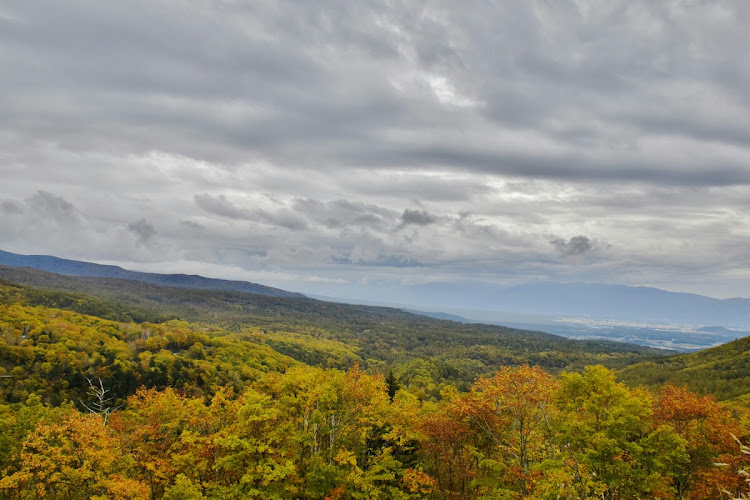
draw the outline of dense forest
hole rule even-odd
[[[750,464],[740,445],[750,439],[750,416],[743,397],[750,368],[744,361],[745,341],[686,356],[667,356],[654,350],[609,342],[578,342],[542,333],[438,320],[393,309],[332,304],[309,299],[268,297],[232,292],[174,289],[124,280],[66,277],[19,269],[16,282],[2,281],[0,290],[0,499],[65,498],[197,499],[202,498],[354,499],[358,498],[513,499],[735,498],[749,492],[743,472]]]
[[[601,364],[615,368],[662,356],[664,351],[634,345],[608,341],[577,341],[550,334],[491,325],[467,324],[431,318],[392,308],[346,305],[304,298],[279,298],[246,293],[169,288],[130,280],[65,276],[32,269],[0,266],[0,278],[24,285],[23,297],[29,304],[60,308],[113,320],[158,323],[177,318],[235,334],[260,329],[267,335],[275,335],[275,349],[303,362],[346,369],[356,363],[367,369],[427,370],[465,389],[478,376],[491,373],[501,364],[530,363],[557,372],[563,369],[581,369],[588,364]],[[337,358],[330,356],[331,342],[337,342],[341,350],[350,350],[350,364],[335,364]],[[439,387],[434,387],[432,396],[439,396]]]
[[[721,400],[732,400],[740,404],[744,401],[746,406],[750,396],[750,337],[745,337],[720,346],[693,353],[657,358],[626,367],[619,372],[619,376],[628,384],[657,387],[667,382],[689,385],[693,390],[703,394],[712,394]]]

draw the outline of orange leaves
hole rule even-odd
[[[736,453],[737,446],[733,436],[740,435],[742,429],[737,421],[732,419],[728,411],[721,408],[711,396],[698,396],[686,389],[667,384],[659,393],[654,406],[654,425],[667,425],[683,440],[688,460],[684,466],[674,472],[674,484],[679,493],[690,492],[692,499],[709,499],[718,497],[723,489],[741,490],[744,485],[736,473],[742,462],[742,457]],[[726,463],[721,469],[715,466],[716,462]]]
[[[705,396],[701,397],[691,392],[685,387],[679,387],[669,384],[664,387],[659,394],[655,407],[654,417],[655,421],[660,422],[669,421],[675,428],[682,429],[686,427],[690,422],[708,418],[721,412],[720,408],[716,404],[713,398],[709,396]]]
[[[555,411],[554,403],[558,384],[554,377],[539,368],[525,365],[518,368],[505,367],[495,375],[479,379],[468,394],[455,394],[450,400],[444,401],[422,418],[421,429],[424,438],[421,444],[423,453],[431,459],[426,462],[441,488],[462,495],[469,495],[473,490],[488,492],[498,488],[527,495],[541,474],[533,468],[546,457],[545,452],[550,436],[549,423]]]
[[[405,470],[402,479],[402,481],[407,491],[413,494],[417,494],[428,495],[433,492],[437,484],[436,480],[431,477],[419,469],[410,468]]]
[[[517,406],[536,406],[547,403],[551,398],[558,385],[554,377],[538,366],[532,367],[526,364],[517,368],[503,367],[493,376],[480,378],[472,388],[472,393],[481,392],[490,398],[511,403]]]
[[[473,415],[488,434],[496,441],[500,440],[498,424],[508,428],[508,439],[518,460],[527,460],[526,449],[531,437],[543,433],[554,412],[553,400],[559,384],[552,376],[540,368],[524,365],[516,369],[505,367],[493,376],[479,379],[472,388]],[[527,469],[529,464],[525,462],[521,466]]]
[[[121,444],[98,416],[72,413],[60,422],[42,422],[26,437],[21,454],[21,469],[3,480],[2,488],[32,489],[40,496],[60,496],[68,498],[95,498],[102,495],[113,496],[115,491],[122,491],[125,484],[130,493],[117,498],[147,498],[144,487],[139,481],[123,477],[121,473],[130,469],[132,463],[123,452]]]

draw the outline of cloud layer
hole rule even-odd
[[[299,290],[353,293],[365,284],[468,280],[508,283],[553,279],[645,284],[722,296],[750,294],[750,261],[745,250],[750,236],[750,68],[744,62],[750,41],[750,7],[744,2],[643,1],[483,2],[314,2],[174,0],[120,2],[11,0],[0,7],[0,229],[7,250],[241,277]]]

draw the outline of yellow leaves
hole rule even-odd
[[[398,446],[405,446],[412,442],[422,440],[424,437],[419,424],[422,418],[422,404],[415,396],[408,392],[402,390],[397,393],[392,403],[387,409],[387,431],[384,435],[384,438]]]
[[[150,492],[148,486],[143,482],[136,479],[127,477],[122,474],[112,474],[106,479],[102,481],[102,485],[107,489],[107,495],[101,497],[102,499],[135,500],[146,500],[150,499]],[[92,496],[92,500],[98,497]]]
[[[174,484],[166,489],[163,498],[165,500],[199,500],[204,498],[201,489],[186,476],[183,474],[178,474],[175,479]]]
[[[407,491],[411,493],[419,493],[425,495],[431,494],[437,484],[436,480],[431,477],[420,469],[409,468],[404,471],[402,481]]]
[[[155,353],[159,352],[166,347],[169,343],[168,339],[164,337],[150,337],[143,342],[143,348]]]
[[[128,468],[129,464],[121,452],[119,443],[105,427],[101,418],[77,413],[72,413],[59,422],[42,421],[27,437],[22,446],[20,470],[6,478],[0,484],[4,488],[14,487],[21,489],[32,486],[39,496],[45,496],[51,488],[59,492],[65,492],[72,498],[83,498],[94,495],[96,491],[105,490],[117,486],[118,482],[117,471]],[[122,498],[144,498],[144,496],[131,496]],[[133,489],[133,484],[128,480],[129,488]]]
[[[341,448],[334,458],[334,460],[337,464],[342,465],[354,467],[356,466],[356,455],[352,452],[343,448]]]
[[[19,490],[33,479],[34,475],[33,473],[27,470],[23,470],[0,478],[0,490]]]

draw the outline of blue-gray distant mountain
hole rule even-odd
[[[459,283],[436,283],[401,287],[381,296],[380,300],[387,296],[391,305],[402,304],[412,309],[436,311],[462,315],[458,317],[439,316],[445,319],[495,321],[489,316],[476,317],[467,311],[498,311],[559,317],[585,317],[649,323],[676,323],[726,327],[743,330],[750,328],[750,298],[718,299],[694,294],[671,292],[655,288],[605,284],[575,283],[540,283],[508,287],[464,282]],[[304,295],[248,282],[213,279],[195,275],[146,273],[130,271],[116,266],[109,266],[45,256],[29,256],[0,251],[0,265],[25,266],[56,273],[89,277],[105,277],[126,279],[173,287],[246,292],[278,297],[304,297]],[[361,297],[350,296],[346,302],[361,302]]]
[[[746,328],[750,328],[750,299],[741,298],[719,299],[688,293],[671,292],[655,288],[604,284],[574,283],[539,283],[509,287],[469,284],[431,284],[412,287],[410,293],[433,306],[449,307],[455,310],[459,308],[556,316],[585,317],[654,323],[664,322]]]
[[[665,291],[657,288],[611,284],[581,283],[560,283],[546,282],[507,287],[485,283],[467,282],[433,283],[385,288],[381,290],[366,290],[368,299],[375,300],[377,291],[380,297],[388,297],[389,304],[402,304],[417,310],[441,311],[485,322],[505,322],[508,317],[506,313],[547,316],[551,319],[566,317],[606,319],[653,324],[668,323],[725,327],[745,330],[750,328],[750,299],[742,298],[719,299],[695,294]]]
[[[20,255],[0,250],[0,264],[19,267],[29,267],[45,271],[61,274],[88,277],[117,278],[137,281],[171,287],[241,292],[277,297],[304,298],[303,294],[283,290],[250,282],[208,278],[197,275],[175,274],[161,274],[130,271],[117,266],[105,265],[66,259],[44,255]]]
[[[497,298],[499,305],[510,306],[512,310],[520,312],[538,312],[543,311],[548,314],[601,317],[627,320],[656,322],[665,321],[682,323],[750,327],[750,300],[738,298],[726,299],[722,300],[695,294],[671,292],[655,288],[617,285],[571,283],[569,284],[533,284],[514,287],[501,292]]]

